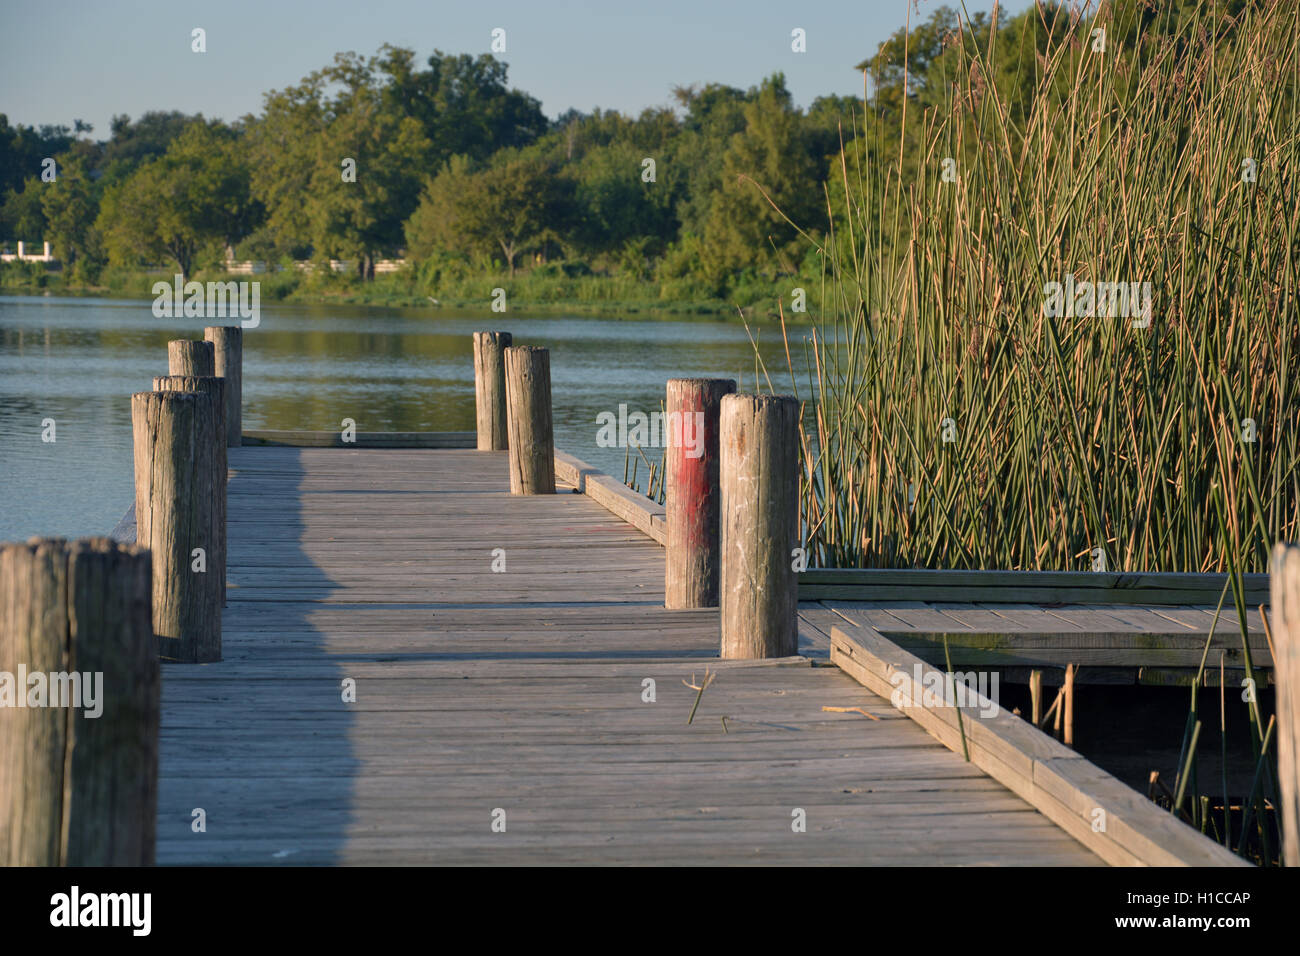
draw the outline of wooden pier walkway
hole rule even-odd
[[[908,864],[1093,865],[1102,861],[1043,815],[824,659],[827,635],[806,617],[805,657],[771,661],[719,661],[717,610],[665,611],[662,548],[583,494],[511,497],[505,453],[468,450],[248,447],[230,449],[228,593],[221,663],[164,665],[157,861],[161,864]],[[706,667],[716,674],[690,724],[688,716]],[[860,708],[877,719],[823,707]],[[348,681],[355,682],[355,702],[343,701]],[[791,827],[803,810],[806,833]]]

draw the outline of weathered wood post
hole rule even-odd
[[[484,331],[474,333],[474,355],[477,439],[477,450],[506,450],[508,435],[504,351],[512,345],[512,334],[505,332]]]
[[[792,550],[800,544],[798,496],[799,476],[797,452],[799,403],[789,396],[732,395],[722,397],[720,421],[721,464],[720,589],[721,652],[723,658],[757,658],[793,656],[798,650],[796,575]]]
[[[239,447],[242,443],[242,328],[238,326],[205,327],[205,341],[213,344],[214,356],[214,375],[225,380],[225,402],[226,446]]]
[[[548,348],[523,346],[504,348],[504,362],[506,383],[510,488],[513,495],[555,494],[553,430]]]
[[[737,383],[729,379],[670,379],[667,383],[665,472],[667,540],[665,570],[665,608],[718,607],[720,560],[720,461],[719,428],[722,397],[735,392]]]
[[[1280,790],[1279,822],[1283,841],[1282,862],[1287,867],[1300,867],[1300,545],[1280,543],[1273,550],[1270,583],[1271,614],[1276,692],[1275,703],[1277,726],[1277,762]]]
[[[168,375],[210,377],[215,375],[215,366],[214,349],[211,342],[192,340],[170,340],[168,344]]]
[[[207,573],[218,573],[220,580],[220,590],[223,607],[226,600],[226,559],[228,463],[226,441],[226,392],[227,380],[217,377],[167,376],[153,378],[153,391],[192,392],[206,394],[211,398],[216,417],[217,439],[212,458],[214,473],[212,485],[214,497],[213,510],[212,545],[206,552]]]
[[[216,401],[209,393],[161,391],[137,393],[132,396],[136,498],[137,542],[153,551],[152,624],[158,639],[158,652],[166,659],[193,662],[209,662],[221,660],[221,577],[206,565],[215,546],[214,537],[217,468],[213,465],[219,436]]]
[[[58,539],[34,539],[27,544],[0,544],[0,680],[12,680],[0,728],[0,866],[140,866],[154,863],[156,823],[160,680],[150,614],[150,555],[145,548],[96,537],[71,543]]]

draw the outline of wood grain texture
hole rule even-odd
[[[585,480],[589,476],[596,476],[605,474],[598,469],[584,461],[572,455],[557,449],[555,453],[555,470],[557,482],[562,482],[572,486],[575,491],[580,494],[586,494]],[[650,502],[650,498],[646,498],[647,506]]]
[[[68,865],[151,865],[155,859],[158,753],[160,710],[160,669],[151,620],[151,558],[144,548],[120,546],[103,538],[74,543],[69,552],[69,573],[71,670],[102,675],[102,713],[93,719],[83,710],[72,711],[72,748],[68,762],[70,781],[65,783],[67,860]]]
[[[603,474],[586,474],[585,491],[590,498],[624,521],[648,535],[662,545],[666,539],[665,508],[646,496],[630,488],[618,480]]]
[[[555,469],[557,482],[564,482],[580,494],[584,494],[661,545],[666,545],[666,508],[647,496],[635,491],[591,465],[558,449],[555,453]]]
[[[800,575],[800,600],[844,599],[874,601],[905,600],[979,602],[1018,601],[1036,603],[1067,603],[1145,605],[1217,604],[1227,576],[1210,574],[904,569],[837,569],[811,568]],[[1268,576],[1263,574],[1243,575],[1247,604],[1252,607],[1268,603]]]
[[[513,495],[555,494],[554,454],[549,353],[549,349],[534,347],[510,347],[503,350],[506,383],[508,447],[510,470],[510,490]]]
[[[1283,837],[1283,865],[1290,867],[1300,866],[1300,547],[1280,542],[1273,550],[1271,569],[1272,607],[1272,634],[1276,658],[1275,662],[1277,731],[1277,766],[1280,788],[1279,821]]]
[[[207,393],[160,391],[132,395],[136,497],[137,542],[150,549],[153,559],[153,629],[159,640],[159,653],[167,659],[204,663],[221,659],[221,576],[209,565],[205,571],[194,570],[194,550],[201,548],[210,555],[214,547],[218,474],[213,460],[220,447],[219,406],[213,395]]]
[[[504,362],[504,350],[512,345],[512,334],[505,332],[483,331],[474,333],[474,356],[477,444],[478,450],[506,450],[508,438],[506,384]]]
[[[474,448],[476,444],[475,432],[356,432],[352,442],[345,442],[340,431],[254,429],[243,431],[241,444],[251,446],[294,447],[308,447],[420,449],[425,448]]]
[[[58,866],[63,859],[62,800],[65,757],[69,744],[67,713],[54,709],[6,707],[0,726],[0,817],[0,863],[7,865]],[[30,672],[48,673],[68,670],[68,611],[66,550],[63,541],[35,540],[27,545],[7,544],[0,547],[0,671],[17,677],[21,665]]]
[[[1014,791],[1111,865],[1205,866],[1237,867],[1251,864],[1185,824],[1027,722],[978,695],[965,700],[933,694],[929,688],[945,685],[937,670],[883,637],[874,627],[845,625],[832,627],[832,662],[866,687],[891,700],[891,704],[956,753],[970,753],[970,762]]]
[[[219,575],[221,603],[225,605],[227,588],[226,559],[228,472],[227,440],[228,436],[228,404],[226,394],[229,381],[221,377],[163,376],[153,378],[153,390],[160,391],[193,392],[207,395],[211,399],[215,415],[216,441],[211,457],[211,466],[214,471],[211,484],[213,496],[213,518],[210,538],[212,542],[207,555],[207,572]]]
[[[211,377],[215,375],[215,351],[212,342],[193,340],[170,340],[168,344],[168,375]]]
[[[721,571],[720,575],[721,651],[722,658],[783,657],[796,652],[798,638],[796,574],[791,550],[799,546],[798,472],[797,449],[799,403],[787,396],[730,395],[721,399]]]
[[[721,508],[719,427],[722,396],[736,392],[734,379],[669,379],[666,388],[665,506],[667,527],[665,604],[669,608],[713,607],[718,605],[720,565],[720,512]]]
[[[243,352],[242,331],[241,326],[217,326],[204,328],[204,340],[212,344],[214,352],[214,375],[225,380],[225,406],[226,442],[229,447],[240,447],[242,440],[242,356]]]
[[[1097,865],[1098,859],[1021,800],[949,751],[833,667],[812,667],[807,659],[718,660],[719,609],[664,610],[663,548],[583,494],[510,496],[508,453],[467,450],[256,448],[231,449],[229,590],[222,663],[197,669],[165,664],[158,862],[174,864],[592,864]],[[681,682],[701,679],[706,666],[718,675],[687,724],[696,693]],[[507,813],[507,832],[491,832],[491,813],[498,806]],[[193,807],[207,810],[207,833],[190,827]],[[863,708],[883,719],[823,710],[826,705]],[[807,833],[791,831],[792,809],[807,812]],[[344,704],[340,685],[354,679],[357,700]],[[496,547],[504,549],[505,571],[491,570]],[[655,702],[643,701],[646,678],[655,680]]]
[[[0,863],[7,865],[139,866],[154,863],[159,723],[159,673],[150,618],[150,556],[146,549],[101,538],[70,543],[52,538],[0,548],[0,680],[22,673],[43,675],[46,699],[30,699],[28,685],[13,688],[29,706],[5,705],[0,730]]]
[[[1188,681],[1197,672],[1208,639],[1213,660],[1222,654],[1229,667],[1241,667],[1244,657],[1239,622],[1221,617],[1216,626],[1212,607],[1158,608],[1154,607],[1073,605],[1045,606],[986,603],[827,600],[819,603],[840,615],[846,622],[869,625],[893,642],[935,665],[943,660],[945,637],[954,667],[1062,668],[1072,663],[1084,668],[1079,677],[1089,683],[1096,668],[1158,669],[1169,673],[1182,668]],[[1271,668],[1272,658],[1257,610],[1248,613],[1248,640],[1255,668]],[[1169,683],[1165,678],[1151,683]]]

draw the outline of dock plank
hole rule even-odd
[[[230,449],[229,601],[223,617],[224,660],[210,665],[164,665],[157,861],[166,864],[659,864],[1098,865],[1100,860],[1056,825],[835,667],[816,666],[842,613],[817,604],[801,607],[801,657],[772,661],[719,661],[717,610],[664,611],[662,547],[618,519],[588,495],[509,496],[505,454],[454,449],[267,447]],[[705,666],[718,675],[688,719]],[[504,548],[506,571],[492,572],[492,550]],[[495,810],[505,812],[506,832],[492,830]],[[207,828],[195,833],[194,810],[202,808]],[[802,833],[790,825],[800,809],[808,821]],[[967,626],[940,609],[933,618]]]
[[[1130,668],[1135,681],[1144,672],[1159,670],[1194,675],[1202,659],[1213,621],[1213,608],[1124,605],[1050,605],[941,602],[896,607],[893,602],[859,602],[828,599],[819,603],[838,614],[847,624],[870,626],[894,643],[936,664],[943,660],[945,638],[954,667],[1062,668],[1071,663],[1092,669]],[[1210,660],[1217,662],[1221,653],[1229,667],[1240,666],[1244,659],[1240,625],[1234,612],[1227,621],[1222,614],[1210,642]],[[1272,659],[1257,608],[1248,614],[1250,651],[1255,666],[1271,669]]]

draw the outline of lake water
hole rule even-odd
[[[343,418],[355,419],[358,431],[473,431],[475,424],[471,333],[488,328],[512,332],[516,343],[550,348],[556,446],[622,479],[625,450],[596,446],[596,416],[603,411],[658,411],[669,377],[732,377],[747,391],[755,385],[756,353],[742,324],[709,319],[645,320],[586,318],[513,318],[503,315],[343,306],[262,306],[260,327],[244,332],[243,417],[245,429],[340,430]],[[39,297],[0,297],[0,541],[24,540],[35,535],[81,536],[104,534],[116,524],[133,499],[130,394],[150,389],[153,376],[167,373],[166,341],[176,338],[202,338],[203,326],[229,321],[154,317],[150,301]],[[777,391],[791,391],[779,328],[765,322],[755,333],[759,352]],[[791,351],[799,364],[804,330],[791,329]],[[54,442],[42,441],[44,419],[55,420]],[[797,363],[799,385],[808,381]]]

